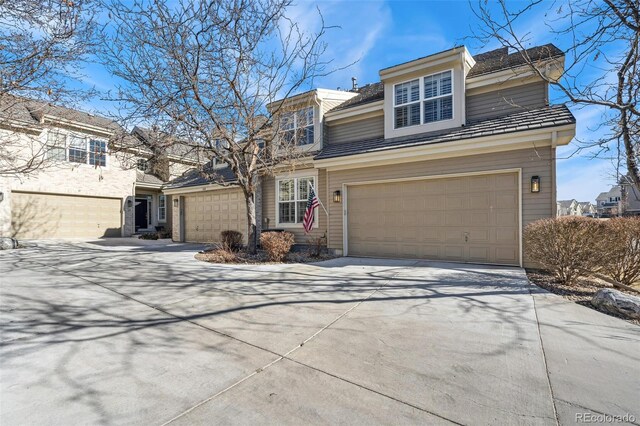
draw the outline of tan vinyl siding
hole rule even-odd
[[[340,105],[346,101],[345,99],[323,99],[322,102],[322,110],[323,114]]]
[[[330,125],[326,126],[327,136],[326,140],[328,144],[338,144],[352,141],[378,138],[384,136],[384,121],[383,116],[378,116],[341,124]]]
[[[554,189],[552,183],[552,169],[555,165],[552,155],[552,147],[536,148],[445,159],[416,162],[329,172],[329,193],[338,190],[342,190],[342,184],[370,181],[463,173],[522,168],[522,192],[523,226],[537,219],[551,217],[556,213],[552,201]],[[343,225],[342,204],[328,203],[327,207],[330,211],[329,236],[329,248],[343,250]],[[533,174],[541,177],[541,192],[536,194],[530,192],[530,179]]]
[[[498,117],[523,110],[542,107],[547,105],[546,82],[536,82],[529,84],[501,89],[476,95],[468,95],[466,98],[466,118],[467,122]]]
[[[316,225],[309,235],[305,234],[301,224],[297,227],[278,227],[276,213],[276,196],[275,177],[264,177],[262,183],[262,200],[263,228],[268,227],[265,219],[269,219],[268,228],[275,228],[284,229],[294,234],[296,244],[307,244],[310,237],[320,237],[324,235],[327,229],[327,217],[325,212],[321,206],[317,209],[317,220]],[[320,200],[328,210],[330,202],[327,197],[327,179],[325,170],[318,170],[318,180],[317,184],[318,196]],[[314,175],[316,172],[310,169],[310,175]]]

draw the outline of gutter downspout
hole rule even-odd
[[[557,193],[556,170],[556,157],[557,135],[557,131],[553,131],[551,135],[551,173],[552,195],[551,199],[552,205],[552,217],[557,217]]]

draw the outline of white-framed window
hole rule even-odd
[[[308,107],[295,111],[282,113],[281,123],[282,135],[285,143],[290,144],[294,144],[298,146],[308,145],[314,143],[314,107]]]
[[[66,161],[66,141],[67,139],[66,134],[57,132],[50,131],[47,136],[46,151],[46,158],[51,160],[62,161]]]
[[[91,165],[105,167],[106,165],[106,156],[107,146],[106,141],[102,140],[90,139],[89,142],[89,164]]]
[[[276,179],[277,197],[277,225],[293,225],[302,224],[311,185],[315,188],[315,176],[302,176],[300,177],[292,177]]]
[[[396,129],[411,126],[430,123],[445,120],[453,119],[453,74],[451,70],[442,72],[394,85],[394,125]]]
[[[143,172],[147,172],[149,168],[148,161],[145,159],[138,159],[136,163],[136,166],[138,170]]]
[[[166,222],[166,196],[164,195],[159,195],[158,204],[158,221],[161,222]]]
[[[94,166],[98,166],[105,167],[107,161],[106,157],[107,149],[107,142],[103,140],[88,138],[79,135],[69,134],[67,138],[67,161],[74,163],[87,164]]]
[[[70,162],[86,164],[87,162],[87,139],[83,137],[75,135],[69,135],[68,154],[68,161]]]

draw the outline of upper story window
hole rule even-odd
[[[47,137],[47,158],[62,161],[67,161],[75,163],[86,164],[97,166],[106,166],[106,162],[107,144],[105,140],[92,139],[73,134],[69,134],[50,132]]]
[[[89,142],[89,164],[102,167],[106,166],[106,151],[107,147],[106,145],[106,141],[100,140],[91,139]]]
[[[394,117],[395,129],[399,128],[452,119],[453,115],[453,97],[452,70],[439,73],[399,84],[394,85]]]
[[[136,163],[136,165],[137,169],[143,172],[147,172],[149,168],[149,165],[147,160],[143,159],[138,159]]]
[[[47,142],[46,157],[49,159],[61,161],[66,161],[66,135],[61,133],[53,132],[49,132],[47,136]]]
[[[283,138],[287,143],[294,144],[299,146],[312,144],[314,141],[314,107],[309,107],[296,111],[282,113],[281,125]]]

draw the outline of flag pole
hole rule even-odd
[[[319,196],[318,192],[315,189],[313,185],[310,181],[309,184],[311,188],[314,192],[317,198],[319,203],[325,212],[328,218],[329,214],[327,210],[320,199]]]

